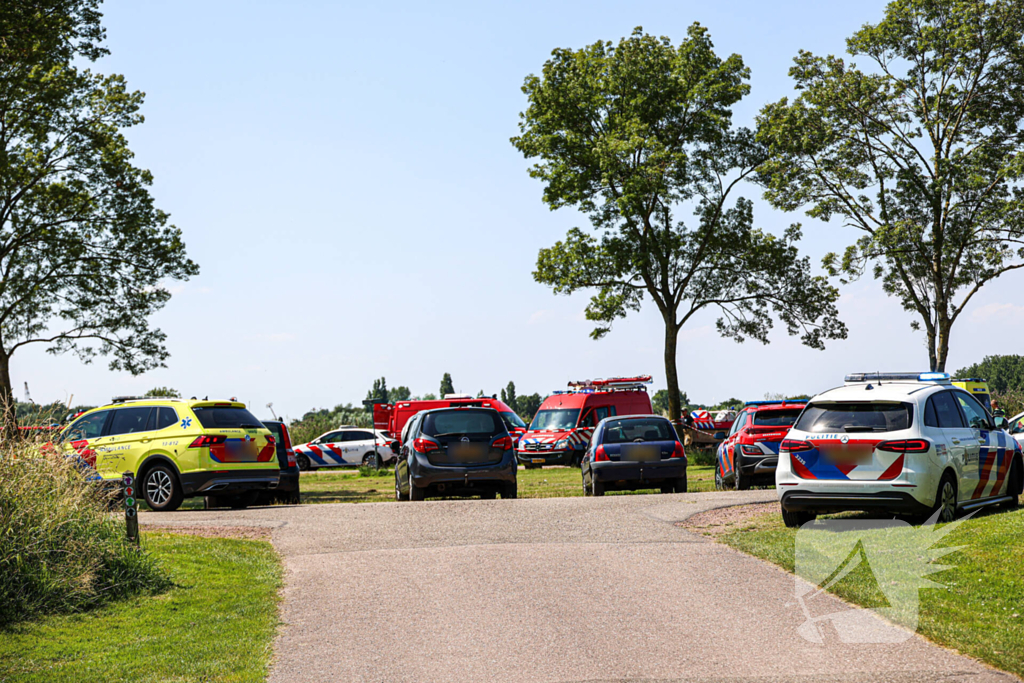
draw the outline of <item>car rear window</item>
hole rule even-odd
[[[192,409],[203,428],[259,428],[263,427],[262,423],[247,410],[243,408],[229,407],[196,407]]]
[[[903,430],[909,428],[912,422],[913,408],[910,403],[880,402],[838,402],[811,404],[806,408],[795,426],[796,429],[811,433],[844,432],[882,432]]]
[[[264,427],[268,429],[278,442],[283,443],[283,439],[282,428],[280,423],[270,422],[272,423],[262,423]]]
[[[676,441],[676,435],[669,422],[663,419],[651,418],[642,418],[640,419],[630,419],[612,420],[606,423],[604,429],[602,443],[607,444],[629,443],[647,441]]]
[[[796,421],[803,407],[791,409],[759,410],[753,414],[753,426],[787,427],[792,426]]]
[[[450,435],[493,434],[506,431],[496,411],[490,410],[454,410],[426,414],[423,419],[422,433],[434,437]]]
[[[579,418],[580,409],[553,409],[551,410],[542,410],[537,412],[530,426],[530,430],[559,430],[570,429],[576,426]]]

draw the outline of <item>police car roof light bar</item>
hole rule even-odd
[[[886,373],[875,372],[871,373],[853,373],[846,376],[845,383],[855,383],[893,381],[932,382],[946,384],[950,384],[950,377],[947,373],[935,372],[928,372],[920,373],[916,372],[896,373]]]

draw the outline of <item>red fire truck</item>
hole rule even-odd
[[[651,383],[651,375],[568,382],[568,391],[556,391],[544,400],[527,431],[520,439],[516,448],[519,462],[530,469],[547,465],[578,465],[593,432],[599,421],[609,416],[653,414],[652,403],[644,385]]]
[[[421,411],[439,408],[456,407],[486,407],[495,409],[499,412],[515,445],[522,434],[526,432],[527,426],[512,409],[495,397],[473,397],[467,394],[446,394],[443,399],[433,400],[420,400],[400,401],[393,404],[378,404],[373,407],[374,428],[386,432],[389,438],[400,439],[403,428],[409,419]]]

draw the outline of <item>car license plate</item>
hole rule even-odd
[[[532,459],[531,460],[531,464],[542,464],[546,461],[542,458],[534,458]]]
[[[628,444],[621,446],[621,459],[628,461],[648,462],[661,459],[660,447],[638,444],[635,445]]]
[[[486,444],[478,443],[449,443],[447,447],[449,457],[455,462],[464,463],[471,463],[486,460],[488,448]]]

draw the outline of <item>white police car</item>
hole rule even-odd
[[[979,401],[963,390],[952,385],[946,373],[865,373],[846,376],[846,384],[813,397],[781,444],[775,480],[786,526],[798,526],[815,518],[816,514],[852,510],[878,511],[924,517],[939,510],[941,522],[952,521],[958,513],[993,504],[1015,507],[1024,486],[1024,464],[1021,447],[1005,429],[1008,425],[1004,418],[992,418]]]

